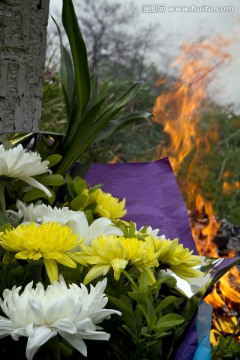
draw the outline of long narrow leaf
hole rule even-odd
[[[78,160],[80,156],[91,144],[97,135],[99,131],[96,132],[96,130],[93,126],[93,120],[96,116],[100,109],[105,99],[103,98],[96,103],[87,113],[84,117],[84,121],[78,123],[78,125],[74,132],[72,137],[68,137],[63,145],[63,158],[57,169],[57,173],[64,174],[68,170],[72,163]]]
[[[108,107],[97,120],[98,121],[100,121],[107,116],[116,109],[117,109],[118,107],[119,111],[128,103],[133,99],[139,89],[139,88],[142,84],[142,82],[138,82],[134,84],[117,99],[116,102]]]
[[[62,46],[61,53],[61,67],[60,72],[62,84],[65,96],[67,99],[65,100],[68,120],[69,121],[72,108],[74,100],[76,95],[75,78],[73,69],[72,62],[70,55],[67,50],[64,46]]]
[[[134,83],[127,91],[122,94],[120,98],[119,97],[115,104],[117,106],[123,106],[131,101],[135,96],[141,86],[142,86],[143,82],[141,81]]]
[[[98,75],[99,74],[95,73],[91,76],[91,90],[90,97],[88,105],[88,108],[93,105],[96,98],[98,94]]]
[[[61,80],[63,88],[67,113],[68,120],[69,120],[72,106],[74,99],[76,95],[75,84],[75,79],[72,61],[71,57],[69,53],[65,47],[63,46],[62,39],[61,31],[57,23],[53,17],[52,18],[57,28],[58,33],[60,42],[61,60],[61,65],[60,70]]]
[[[84,112],[87,106],[89,100],[90,94],[90,77],[86,47],[79,27],[72,0],[63,0],[62,17],[63,24],[68,37],[72,55],[75,73],[76,85],[76,91],[79,103],[80,108],[82,113]]]
[[[102,99],[101,99],[89,109],[87,113],[82,117],[80,113],[79,112],[72,115],[77,117],[76,118],[74,125],[69,133],[63,146],[64,152],[68,146],[72,146],[75,141],[80,142],[81,138],[86,132],[91,131],[91,126],[92,128],[93,124],[95,118],[99,112],[101,107],[105,100],[105,98],[104,98]],[[77,140],[74,139],[76,138]]]
[[[130,115],[127,115],[119,119],[115,120],[111,120],[106,128],[104,128],[102,132],[97,136],[94,142],[96,142],[104,140],[109,137],[115,132],[128,125],[134,122],[141,120],[145,120],[149,118],[151,114],[147,112],[138,112]]]
[[[122,96],[120,101],[118,101],[102,114],[93,122],[94,118],[98,112],[96,111],[91,114],[90,111],[85,115],[85,121],[79,124],[74,137],[71,142],[67,141],[67,146],[64,150],[64,157],[58,168],[57,173],[62,174],[69,169],[69,165],[74,162],[78,160],[82,153],[92,144],[99,134],[107,125],[121,110],[125,106],[125,101],[128,102],[131,97],[135,95],[135,91],[139,88],[136,85],[131,88]],[[117,108],[116,104],[120,105]]]

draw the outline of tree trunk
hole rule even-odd
[[[39,127],[42,103],[42,83],[45,60],[46,44],[46,37],[49,6],[49,0],[0,0],[0,134],[18,133],[39,132]]]

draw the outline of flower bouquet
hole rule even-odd
[[[0,355],[1,359],[56,359],[95,359],[99,354],[106,359],[174,359],[179,348],[194,317],[200,302],[208,288],[223,272],[216,272],[219,260],[200,257],[183,245],[185,235],[179,234],[177,224],[175,228],[176,236],[169,239],[169,234],[162,232],[161,220],[158,228],[151,228],[151,218],[145,208],[141,211],[150,222],[140,223],[134,219],[134,211],[129,212],[130,219],[126,218],[129,196],[120,199],[103,190],[99,182],[91,186],[83,177],[89,164],[89,159],[84,157],[85,151],[92,142],[108,137],[121,126],[139,118],[147,118],[147,113],[137,113],[115,119],[122,108],[134,95],[139,85],[135,84],[113,104],[102,109],[105,99],[98,99],[96,77],[90,78],[85,47],[71,0],[63,0],[63,23],[70,42],[71,56],[61,42],[62,63],[61,70],[69,126],[65,138],[58,134],[37,134],[16,135],[11,138],[4,138],[0,147],[0,303]],[[164,216],[164,220],[173,216],[170,210]],[[128,195],[134,192],[134,185],[128,189]],[[97,180],[100,173],[94,171]],[[132,206],[137,205],[137,198]]]

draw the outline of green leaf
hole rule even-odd
[[[84,212],[88,222],[90,225],[93,221],[93,214],[91,210],[88,210],[84,209]]]
[[[66,175],[67,187],[68,196],[69,198],[69,195],[72,200],[77,194],[75,193],[75,189],[74,182],[72,178],[69,174]]]
[[[61,48],[61,65],[60,72],[61,78],[64,94],[65,102],[67,113],[68,121],[69,121],[75,97],[76,97],[76,89],[74,72],[71,57],[67,50],[63,45]],[[69,122],[68,125],[69,127]]]
[[[50,204],[53,204],[55,200],[55,195],[53,191],[49,188],[47,189],[51,192],[52,196],[51,198],[48,198],[44,191],[40,190],[41,189],[34,188],[29,191],[24,195],[22,200],[26,203],[37,200],[37,199],[44,198],[48,200]]]
[[[93,159],[95,155],[89,157],[88,158],[80,163],[76,164],[73,171],[71,171],[71,176],[74,178],[78,176],[84,177],[86,174],[89,168],[93,161]]]
[[[88,110],[82,119],[80,113],[75,114],[76,118],[73,126],[70,131],[64,144],[62,149],[64,156],[57,170],[58,173],[63,174],[69,169],[72,164],[78,160],[83,152],[90,146],[100,130],[106,124],[102,123],[99,130],[97,126],[93,126],[94,119],[98,113],[105,99],[101,99]]]
[[[67,50],[63,45],[62,41],[62,37],[60,29],[54,18],[52,17],[53,20],[57,28],[60,41],[61,61],[61,65],[60,72],[63,89],[66,107],[68,119],[70,118],[71,111],[74,99],[76,95],[75,84],[75,78],[74,73],[71,56]]]
[[[98,75],[99,74],[95,73],[91,76],[91,88],[90,86],[91,90],[90,97],[88,105],[88,107],[92,106],[98,94]]]
[[[86,189],[87,185],[86,181],[80,177],[76,177],[75,179],[74,177],[73,184],[76,196],[77,195],[79,195]]]
[[[139,293],[133,292],[128,292],[129,297],[133,299],[140,304],[145,304],[146,306],[148,299],[148,297],[146,293],[144,292],[137,292]]]
[[[143,82],[141,81],[135,83],[125,92],[124,92],[122,96],[116,101],[115,106],[120,107],[124,106],[125,105],[131,101],[135,96],[141,86],[142,86]]]
[[[49,175],[43,175],[36,177],[37,180],[44,185],[53,186],[60,186],[66,183],[66,182],[61,175],[57,174],[51,174]]]
[[[71,115],[71,127],[68,133],[68,135],[64,143],[63,149],[64,153],[64,161],[66,157],[65,152],[68,151],[73,158],[73,154],[76,162],[77,158],[78,160],[78,156],[72,150],[73,147],[76,148],[78,144],[86,142],[89,134],[96,136],[94,133],[93,126],[94,120],[101,108],[106,98],[102,98],[96,103],[91,107],[88,110],[83,117],[79,111],[73,112]]]
[[[24,275],[24,271],[22,266],[18,265],[16,268],[12,268],[7,271],[6,275],[6,279],[7,283],[12,284],[12,285],[16,283],[16,278],[20,278]]]
[[[45,160],[49,161],[49,163],[48,167],[50,168],[54,166],[60,162],[62,158],[63,157],[59,154],[55,154],[48,156]]]
[[[97,136],[94,142],[102,141],[111,136],[116,132],[122,128],[134,122],[141,120],[145,120],[149,118],[150,114],[151,113],[145,112],[137,112],[139,113],[134,113],[120,118],[115,120],[111,120],[104,130]]]
[[[172,276],[167,273],[166,273],[162,271],[158,280],[157,281],[158,284],[165,284],[170,288],[174,288],[175,290],[176,286],[177,280]]]
[[[150,328],[153,327],[156,321],[156,313],[155,309],[153,305],[153,300],[149,300],[147,306],[147,308],[140,304],[138,305],[141,310],[143,313],[146,319],[147,323]]]
[[[167,297],[160,302],[156,309],[156,313],[160,312],[164,309],[169,305],[173,303],[177,298],[174,296],[169,296]]]
[[[119,299],[112,296],[109,296],[108,298],[111,303],[112,303],[122,312],[122,316],[125,323],[131,327],[132,327],[133,324],[134,314],[131,300],[126,296],[122,295]]]
[[[10,230],[11,228],[11,224],[10,223],[6,223],[2,225],[0,225],[0,232],[5,232],[6,230]]]
[[[1,211],[0,209],[0,226],[9,223],[9,219],[6,212],[5,211]]]
[[[183,317],[177,314],[171,313],[173,314],[168,314],[159,319],[157,323],[156,322],[156,327],[158,330],[159,331],[165,331],[169,330],[178,325],[182,324],[185,320]]]
[[[81,195],[80,195],[76,197],[72,200],[70,206],[71,204],[71,208],[75,211],[78,211],[84,207],[84,205],[86,202],[88,198],[89,197],[83,194]]]
[[[88,103],[90,95],[90,78],[86,47],[79,27],[72,0],[63,0],[62,17],[62,21],[69,40],[73,61],[75,73],[76,85],[76,91],[79,104],[82,113],[84,112]]]
[[[101,188],[104,184],[98,184],[94,186],[89,189],[89,194],[91,194],[96,191],[96,190]]]
[[[134,237],[136,232],[136,227],[134,223],[135,222],[130,221],[129,226],[129,237]]]

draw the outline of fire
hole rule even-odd
[[[213,292],[209,295],[205,299],[208,303],[213,305],[214,307],[218,307],[223,309],[227,314],[231,310],[235,310],[239,308],[240,302],[240,281],[239,270],[235,267],[223,276],[217,285],[215,285]],[[227,307],[226,302],[228,305]]]
[[[109,162],[110,164],[114,164],[118,162],[120,160],[118,155],[114,155],[113,157]]]
[[[233,267],[230,271],[223,276],[214,286],[212,292],[205,299],[206,302],[214,306],[215,311],[213,313],[213,327],[211,331],[211,342],[215,347],[218,343],[220,335],[234,335],[240,341],[240,334],[237,316],[240,309],[240,274],[237,267]],[[217,247],[214,243],[213,240],[219,228],[219,224],[217,221],[211,204],[207,202],[198,194],[196,200],[197,221],[192,223],[192,234],[196,244],[198,251],[200,254],[212,257],[219,257]],[[228,257],[232,257],[235,255],[233,250],[229,250]]]
[[[213,257],[218,257],[217,246],[212,242],[220,226],[216,219],[216,217],[212,207],[211,203],[205,201],[200,194],[197,194],[196,199],[197,222],[192,222],[191,226],[192,228],[192,234],[196,244],[198,252],[203,255]]]
[[[240,190],[240,181],[235,181],[235,183],[233,183],[233,184],[226,181],[224,181],[223,184],[223,192],[226,193],[230,193],[235,192]]]
[[[173,167],[175,174],[177,174],[184,160],[194,151],[195,155],[189,168],[195,164],[200,155],[198,152],[199,147],[204,148],[205,153],[210,150],[210,143],[217,140],[217,128],[213,131],[209,132],[209,138],[201,136],[198,127],[200,116],[208,97],[208,93],[207,88],[214,71],[227,59],[229,59],[229,54],[224,51],[219,51],[219,39],[214,46],[210,42],[204,41],[192,45],[184,44],[182,55],[177,59],[173,65],[180,67],[179,79],[172,84],[170,91],[162,94],[156,99],[153,110],[154,121],[163,125],[165,134],[169,135],[169,144],[161,148],[161,156],[168,156]],[[221,39],[222,43],[221,47],[226,46],[226,39]],[[161,78],[156,84],[165,84]]]
[[[187,190],[188,196],[192,196],[196,202],[195,211],[190,213],[190,219],[193,237],[200,254],[212,257],[219,257],[217,246],[213,241],[220,227],[211,203],[206,201],[199,193],[197,185],[190,182],[190,175],[192,171],[196,167],[201,156],[209,152],[212,143],[218,141],[218,129],[208,129],[206,134],[201,130],[200,123],[201,114],[205,108],[209,96],[208,91],[208,86],[217,68],[230,58],[229,54],[224,50],[228,42],[224,39],[220,39],[222,43],[216,42],[204,41],[194,44],[184,44],[182,55],[172,64],[179,67],[179,78],[172,83],[169,91],[158,96],[153,107],[153,121],[160,123],[166,136],[165,141],[157,147],[157,157],[168,156],[174,171],[177,176],[187,162],[187,167],[184,186]],[[234,268],[217,283],[212,292],[207,298],[207,302],[226,313],[228,317],[221,320],[221,326],[225,329],[238,320],[229,317],[236,309],[240,310],[240,278],[238,269]],[[240,189],[240,182],[229,183],[228,178],[232,175],[227,171],[222,175],[223,185],[223,191],[229,193]],[[215,315],[214,322],[215,332],[219,334],[220,327]],[[158,79],[157,85],[166,88],[166,80]],[[207,174],[201,172],[201,180]],[[189,205],[193,203],[192,199],[188,200]],[[233,256],[233,252],[228,255]]]
[[[240,333],[239,329],[238,320],[236,316],[231,316],[227,318],[218,316],[217,318],[214,313],[213,315],[214,321],[216,325],[216,328],[211,331],[210,336],[211,343],[215,346],[218,345],[219,339],[222,333],[229,336],[230,334],[232,339],[234,334],[236,339],[239,343],[240,341]]]

